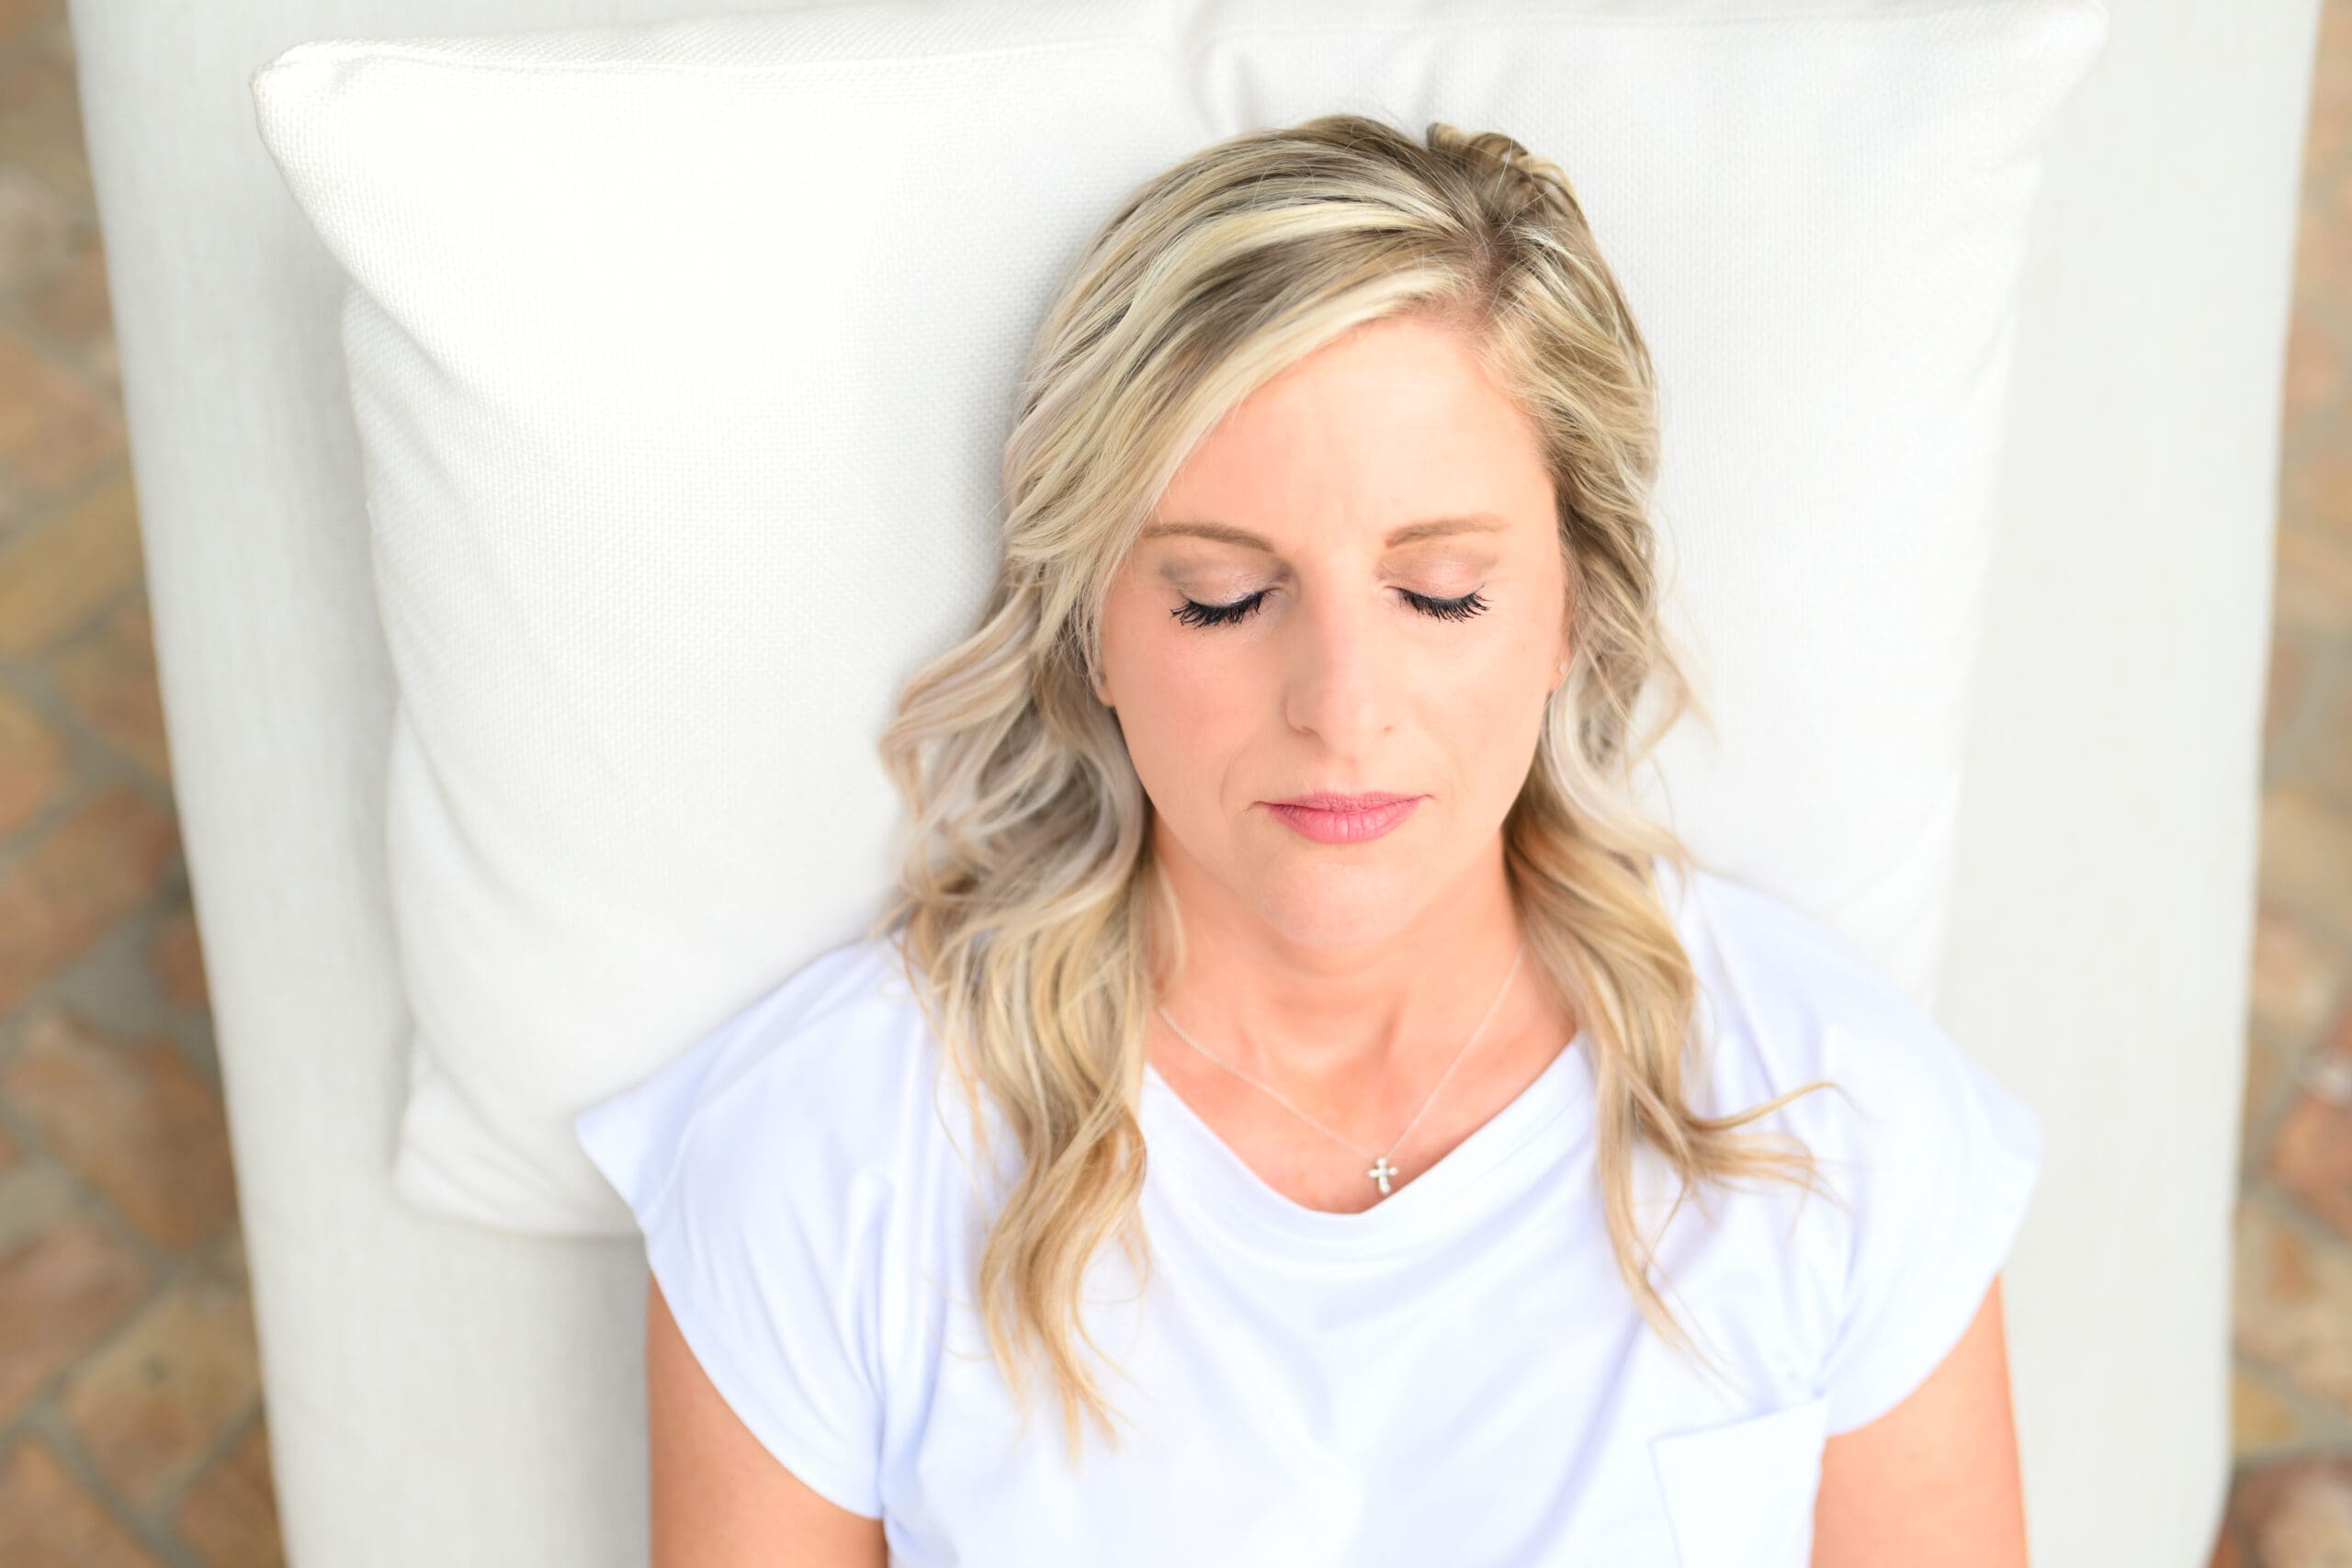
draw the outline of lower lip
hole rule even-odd
[[[1303,836],[1320,842],[1340,843],[1363,842],[1383,836],[1403,821],[1419,805],[1418,795],[1366,810],[1333,811],[1292,805],[1270,804],[1269,809]]]

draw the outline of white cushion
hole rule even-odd
[[[1976,645],[2017,285],[2045,128],[2105,39],[2098,1],[1736,5],[1285,0],[1279,7],[1138,0],[1125,5],[876,4],[475,38],[311,40],[254,76],[261,134],[301,210],[352,280],[342,319],[383,622],[401,694],[387,797],[389,881],[416,1033],[393,1182],[404,1200],[447,1215],[533,1232],[633,1234],[633,1221],[574,1143],[571,1114],[652,1068],[804,962],[861,931],[893,870],[899,810],[874,750],[899,682],[971,626],[997,561],[995,469],[1023,349],[1063,268],[1128,188],[1209,140],[1340,108],[1507,131],[1565,166],[1650,342],[1664,389],[1663,563],[1717,733],[1676,732],[1651,797],[1708,861],[1831,922],[1925,999],[1951,874],[1965,694]]]

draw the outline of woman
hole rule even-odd
[[[1634,769],[1692,699],[1663,636],[1648,502],[1658,447],[1648,354],[1565,177],[1508,137],[1340,115],[1225,141],[1144,186],[1100,232],[1042,325],[1004,460],[1004,566],[978,628],[908,683],[883,747],[913,822],[899,886],[867,938],[826,953],[577,1127],[646,1230],[656,1566],[910,1563],[2021,1565],[2026,1553],[1997,1275],[2038,1173],[2040,1122],[1848,945],[1782,902],[1701,867],[1630,799]]]

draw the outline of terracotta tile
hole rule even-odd
[[[2312,656],[2302,638],[2282,633],[2273,637],[2267,662],[2265,702],[2261,743],[2264,756],[2263,769],[2266,781],[2277,774],[2280,738],[2295,728],[2311,679]]]
[[[4,51],[30,38],[40,30],[62,6],[58,0],[0,0],[0,51]]]
[[[119,414],[122,398],[120,364],[118,340],[110,325],[107,330],[75,344],[73,350],[78,355],[79,366],[91,383]]]
[[[84,371],[106,389],[111,400],[119,401],[119,377],[103,246],[93,231],[84,231],[76,249],[55,267],[45,280],[28,292],[20,307],[20,314],[49,341],[64,346]]]
[[[0,1010],[16,1006],[59,970],[87,949],[102,931],[156,896],[165,869],[175,863],[180,850],[175,819],[141,795],[122,786],[107,786],[65,812],[13,861],[0,866]]]
[[[2352,543],[2352,453],[2342,441],[2318,441],[2282,467],[2280,478],[2280,529],[2314,535],[2342,546]],[[2316,417],[2332,429],[2352,430],[2352,404],[2340,398],[2330,400]]]
[[[82,227],[73,203],[20,168],[0,164],[0,296],[17,296],[46,283],[66,266]]]
[[[2352,148],[2352,8],[2334,0],[2322,6],[2311,89],[2304,152],[2306,169],[2333,164]]]
[[[53,1160],[25,1153],[13,1166],[0,1171],[0,1256],[14,1251],[85,1208],[87,1197],[78,1182]]]
[[[2308,1091],[2298,1094],[2274,1132],[2265,1170],[2266,1178],[2307,1211],[2352,1240],[2352,1108],[2329,1104]]]
[[[2352,1458],[2322,1456],[2273,1461],[2241,1474],[2227,1506],[2230,1532],[2249,1545],[2256,1568],[2327,1568],[2352,1562]]]
[[[2291,1075],[2291,1056],[2265,1031],[2256,1027],[2248,1031],[2245,1081],[2242,1091],[2240,1140],[2245,1162],[2249,1168],[2257,1167],[2267,1158],[2267,1147],[2262,1145],[2278,1100]]]
[[[64,740],[48,718],[30,704],[5,687],[0,687],[0,838],[16,833],[62,797],[71,778],[71,762]]]
[[[0,1095],[34,1124],[54,1156],[106,1199],[129,1224],[161,1246],[184,1250],[218,1235],[235,1219],[235,1183],[223,1108],[218,1089],[192,1070],[182,1053],[169,1043],[118,1043],[62,1010],[43,1008],[27,1020],[17,1049],[0,1067]]]
[[[2290,1403],[2259,1380],[2240,1370],[2233,1372],[2232,1386],[2232,1432],[2233,1455],[2241,1459],[2267,1452],[2297,1443],[2305,1435]]]
[[[2274,1133],[2266,1172],[2267,1179],[2308,1211],[2352,1241],[2352,1003],[2337,1014],[2327,1034],[2310,1054],[2301,1077],[2304,1084]],[[2331,1095],[2330,1085],[2346,1086]]]
[[[2282,527],[2276,538],[2277,563],[2274,593],[2274,619],[2279,628],[2324,638],[2339,637],[2352,622],[2352,548],[2315,533]]]
[[[2352,1255],[2337,1245],[2313,1241],[2268,1213],[2260,1202],[2246,1201],[2238,1204],[2234,1265],[2233,1334],[2238,1354],[2288,1378],[2311,1397],[2352,1409]]]
[[[2352,807],[2352,667],[2348,667],[2325,682],[2313,682],[2319,689],[2312,694],[2310,705],[2315,710],[2298,773],[2310,778],[2323,790]]]
[[[76,51],[66,6],[52,1],[51,17],[34,28],[32,40],[34,47],[59,62],[71,66],[76,62]]]
[[[2320,310],[2300,303],[2290,316],[2282,390],[2282,429],[2290,435],[2316,410],[2333,410],[2346,391],[2346,359],[2343,346]]]
[[[28,51],[0,63],[0,163],[15,164],[30,170],[62,194],[86,208],[93,204],[93,191],[74,71],[46,51]]]
[[[169,761],[147,603],[141,593],[107,612],[94,627],[62,649],[51,661],[51,680],[84,724],[117,750],[162,783],[170,783]]]
[[[127,468],[0,547],[0,655],[28,660],[50,650],[88,624],[101,608],[141,586],[142,556],[133,483]],[[0,364],[0,381],[7,370]]]
[[[111,329],[111,310],[103,233],[93,226],[80,226],[73,232],[68,252],[56,268],[28,295],[23,312],[49,341],[78,342]],[[2300,367],[2306,380],[2313,378],[2325,366],[2312,363]],[[2315,383],[2315,389],[2324,392],[2329,389]],[[2335,367],[2340,376],[2340,359]]]
[[[2255,906],[2253,973],[2249,1006],[2256,1026],[2281,1039],[2299,1052],[2326,1018],[2342,976],[2343,953],[2291,908],[2266,896]]]
[[[266,1425],[259,1418],[211,1467],[190,1484],[174,1518],[175,1533],[209,1568],[277,1568],[284,1561],[280,1527],[277,1517]]]
[[[2249,1568],[2234,1537],[2225,1526],[2218,1534],[2213,1551],[2208,1562],[2207,1568]]]
[[[2307,167],[2300,198],[2294,252],[2294,299],[2342,305],[2346,286],[2339,280],[2352,275],[2352,175],[2339,163]]]
[[[141,1509],[153,1506],[177,1487],[235,1426],[250,1418],[258,1409],[260,1382],[250,1302],[242,1276],[207,1265],[191,1270],[166,1287],[132,1322],[73,1371],[55,1401],[94,1465],[122,1495]]]
[[[68,502],[64,498],[78,487],[97,487],[112,468],[112,484],[128,492],[131,481],[124,456],[122,410],[119,395],[111,385],[96,386],[69,365],[46,357],[5,326],[0,326],[0,463],[21,511],[70,503],[77,512],[102,505],[127,510],[130,497],[106,495]]]
[[[0,1561],[15,1568],[160,1568],[155,1559],[79,1486],[39,1434],[27,1432],[0,1452]]]
[[[131,1248],[86,1217],[71,1217],[0,1258],[0,1343],[8,1348],[0,1358],[0,1425],[5,1425],[50,1381],[110,1332],[132,1309],[148,1286],[143,1268]]]
[[[160,993],[172,1004],[187,1009],[209,1009],[209,990],[202,960],[200,935],[192,908],[184,901],[163,916],[150,942],[148,962]]]
[[[2310,918],[2326,941],[2352,940],[2352,815],[2301,784],[2278,783],[2264,790],[2259,828],[2259,877],[2265,895]]]

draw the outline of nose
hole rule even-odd
[[[1383,620],[1385,604],[1381,597],[1317,592],[1303,589],[1295,613],[1284,624],[1282,657],[1285,717],[1295,730],[1317,737],[1335,756],[1368,756],[1374,743],[1391,725],[1398,631]]]

